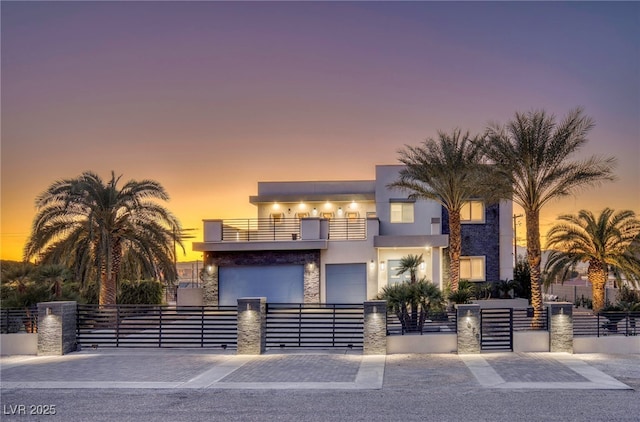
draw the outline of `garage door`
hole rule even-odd
[[[237,306],[237,299],[243,297],[266,297],[268,302],[275,303],[302,303],[304,294],[303,284],[304,270],[303,265],[280,265],[276,266],[255,266],[219,267],[219,304],[225,306]]]
[[[327,294],[326,303],[361,303],[366,300],[366,264],[327,264],[325,268],[326,274],[326,290]]]

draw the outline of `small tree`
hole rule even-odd
[[[384,287],[382,292],[375,298],[379,300],[386,300],[389,312],[395,313],[401,324],[403,332],[410,332],[421,331],[425,321],[431,311],[435,311],[440,312],[443,307],[443,298],[442,293],[437,286],[423,278],[415,283],[403,282]]]

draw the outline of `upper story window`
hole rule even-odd
[[[296,213],[296,217],[300,219],[303,218],[307,218],[309,217],[309,213],[307,212],[298,212],[300,213]]]
[[[484,202],[480,201],[468,201],[463,204],[460,214],[461,218],[461,223],[485,223],[485,209]]]
[[[414,223],[414,202],[390,202],[390,223]]]
[[[477,257],[460,257],[460,279],[465,279],[471,281],[484,281],[486,277],[485,276],[485,257],[481,256]]]
[[[322,218],[326,219],[330,219],[334,217],[334,213],[332,212],[322,212],[321,215]]]

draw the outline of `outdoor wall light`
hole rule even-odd
[[[373,269],[371,270],[375,269],[375,264],[374,260],[371,260],[370,263],[370,269]]]
[[[374,305],[373,308],[372,313],[376,314],[377,312],[377,306]]]
[[[385,263],[384,261],[380,261],[380,270],[383,271],[385,270]]]
[[[208,275],[212,275],[214,271],[214,269],[213,265],[207,265],[206,267],[206,271]]]
[[[342,207],[339,207],[338,210],[338,215],[342,215],[343,213]]]
[[[426,265],[424,262],[420,264],[420,269],[421,271],[425,271],[426,267]]]
[[[51,315],[52,311],[50,307],[47,307],[45,311],[45,313],[47,316]]]
[[[312,213],[315,217],[317,214],[317,209],[314,207],[312,211]]]

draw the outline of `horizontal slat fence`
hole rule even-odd
[[[0,309],[0,332],[3,334],[23,332],[30,333],[37,333],[38,316],[37,307],[28,307],[30,308]]]
[[[634,312],[603,312],[597,315],[586,313],[573,313],[573,326],[574,336],[634,336],[640,334],[640,312],[636,311]]]
[[[338,218],[329,220],[329,240],[359,240],[366,239],[366,219],[362,218],[356,218],[352,219],[348,218]]]
[[[88,305],[78,305],[77,332],[78,344],[84,347],[153,347],[168,348],[172,347],[189,348],[210,348],[214,347],[235,348],[237,344],[237,307],[207,306],[174,307],[150,305],[114,305],[110,306]]]
[[[301,304],[267,303],[266,330],[266,347],[283,347],[362,348],[363,344],[363,304]]]
[[[450,311],[445,313],[435,313],[428,316],[425,323],[422,328],[421,334],[455,333],[457,329],[456,318],[456,311]],[[387,335],[405,335],[400,321],[395,313],[387,312]]]
[[[300,236],[300,220],[296,218],[284,218],[275,220],[270,218],[263,218],[259,219],[241,219],[223,220],[222,241],[286,241],[297,240]]]
[[[547,308],[543,308],[542,313],[542,326],[532,326],[533,318],[533,308],[525,309],[517,309],[513,308],[513,331],[527,331],[531,330],[546,331],[548,330],[548,325]]]

